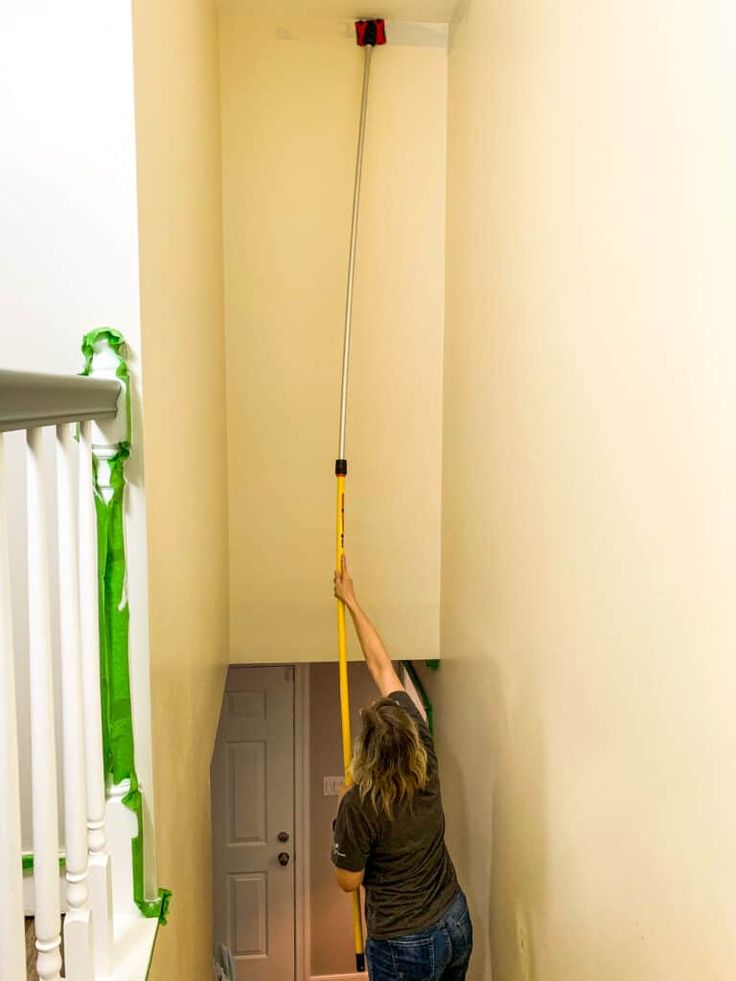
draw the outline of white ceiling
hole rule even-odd
[[[451,19],[457,0],[372,0],[368,3],[363,0],[218,0],[218,8],[231,12],[238,12],[252,16],[317,17],[323,19],[351,20],[368,17],[382,17],[387,20],[433,23],[448,23]]]

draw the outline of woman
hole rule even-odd
[[[441,799],[437,759],[431,734],[422,717],[403,688],[378,633],[358,603],[346,563],[334,576],[334,592],[351,614],[368,668],[383,698],[362,711],[362,727],[349,773],[351,786],[343,795],[336,818],[332,857],[339,886],[348,893],[365,886],[368,935],[366,950],[371,981],[461,981],[466,977],[472,946],[472,926],[466,902],[444,841],[445,823]]]

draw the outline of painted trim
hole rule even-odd
[[[295,668],[294,731],[294,822],[295,868],[295,981],[308,981],[311,957],[310,874],[310,855],[309,851],[310,831],[310,770],[309,766],[310,722],[309,704],[310,698],[310,670],[308,664],[296,664]]]
[[[114,380],[7,370],[0,370],[0,432],[24,430],[40,427],[102,419],[114,419],[117,414],[117,403],[121,393],[120,385]]]

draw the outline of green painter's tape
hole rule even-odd
[[[82,343],[82,352],[84,356],[84,366],[81,375],[90,375],[92,371],[92,365],[95,352],[95,345],[104,339],[117,356],[118,362],[115,375],[126,385],[126,443],[130,444],[131,432],[131,411],[129,393],[129,370],[124,357],[126,340],[118,330],[108,327],[94,329],[84,336]]]
[[[95,457],[94,472],[96,490],[95,501],[97,514],[98,550],[101,693],[103,710],[103,748],[106,773],[111,774],[113,783],[118,784],[129,777],[134,770],[134,751],[128,653],[129,613],[126,591],[126,562],[123,526],[124,512],[124,466],[129,454],[128,447],[121,447],[109,461],[110,473],[109,481],[113,490],[111,499],[107,503],[99,492],[98,479],[100,463]]]
[[[117,444],[117,451],[106,462],[109,466],[109,478],[105,482],[112,488],[112,496],[106,502],[101,492],[98,479],[101,462],[94,458],[94,479],[98,537],[99,609],[100,637],[100,673],[104,758],[105,772],[115,785],[127,779],[131,787],[122,802],[136,815],[137,833],[131,845],[133,873],[134,899],[143,915],[165,924],[171,898],[171,892],[162,888],[155,900],[146,899],[144,891],[144,852],[143,799],[136,774],[129,664],[129,615],[124,527],[125,464],[130,454],[130,442],[124,441]],[[102,339],[106,339],[118,358],[117,377],[124,381],[128,392],[128,369],[123,357],[125,341],[119,332],[109,328],[101,328],[86,335],[82,347],[85,358],[84,375],[91,372],[95,344]],[[130,400],[126,397],[127,430],[130,435]]]
[[[410,677],[420,697],[426,713],[430,733],[434,734],[434,710],[431,702],[411,661],[403,661],[402,663]]]
[[[129,454],[128,448],[123,446],[109,461],[112,498],[106,503],[99,490],[98,479],[100,462],[94,458],[95,502],[97,514],[98,548],[100,647],[100,671],[103,725],[103,748],[106,773],[111,775],[113,783],[118,784],[129,777],[134,770],[134,750],[128,654],[129,612],[126,591],[126,561],[123,525],[124,513],[125,462]]]
[[[160,925],[166,925],[168,921],[168,915],[172,898],[172,894],[171,890],[165,889],[159,889],[160,908],[158,917]]]
[[[22,856],[22,868],[24,873],[33,871],[34,867],[34,857],[33,853],[24,853]],[[60,872],[64,871],[66,867],[66,860],[65,855],[59,855],[59,866]]]

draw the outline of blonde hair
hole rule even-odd
[[[376,812],[383,811],[388,818],[393,819],[395,805],[411,805],[417,792],[427,786],[427,752],[420,737],[416,724],[408,713],[391,699],[385,698],[362,710],[362,730],[355,744],[353,759],[350,766],[350,777],[357,788],[362,801],[369,798]]]

